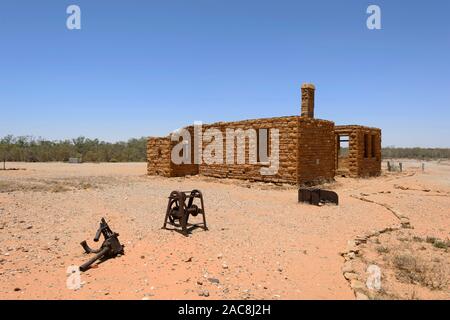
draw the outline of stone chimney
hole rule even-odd
[[[314,118],[314,105],[315,85],[306,83],[302,85],[301,90],[302,101],[301,104],[301,116],[303,117],[310,118]]]

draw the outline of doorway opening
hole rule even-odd
[[[347,135],[338,135],[337,138],[337,169],[340,174],[344,174],[348,172],[349,170],[349,145],[350,137]]]

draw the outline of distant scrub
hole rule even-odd
[[[399,158],[420,159],[450,159],[450,148],[405,148],[387,147],[382,149],[382,157],[386,159],[387,158]]]
[[[97,139],[92,140],[84,137],[68,140],[52,141],[26,136],[15,137],[10,135],[0,139],[0,161],[42,162],[59,161],[67,161],[71,158],[81,158],[83,162],[142,162],[146,161],[146,148],[147,138],[131,139],[126,142],[120,142],[112,143],[101,141]]]

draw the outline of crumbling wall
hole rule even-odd
[[[246,164],[236,164],[232,165],[222,164],[201,164],[199,172],[204,175],[225,178],[223,177],[280,183],[309,184],[332,180],[335,174],[335,158],[334,123],[329,121],[313,119],[305,117],[294,116],[290,117],[251,120],[229,123],[221,123],[204,126],[204,129],[217,128],[222,132],[225,138],[225,128],[245,130],[251,128],[256,129],[269,129],[273,128],[279,130],[279,167],[277,175],[261,175],[260,170],[261,166],[269,166],[266,164],[248,164],[248,142],[246,146]],[[225,148],[225,140],[223,143]]]
[[[316,184],[328,181],[333,180],[335,175],[335,155],[336,151],[335,144],[334,123],[329,121],[306,118],[301,116],[298,120],[298,141],[297,182],[299,185],[310,184]]]
[[[171,159],[171,153],[175,145],[177,145],[179,141],[172,141],[171,136],[160,138],[152,137],[148,139],[147,146],[147,175],[158,175],[168,177],[175,177],[198,174],[199,166],[194,163],[193,154],[193,144],[191,144],[192,151],[191,152],[192,158],[190,164],[183,163],[179,164],[175,164]],[[192,128],[187,128],[192,133]]]
[[[250,120],[231,122],[221,122],[202,126],[203,135],[208,129],[218,129],[222,135],[222,163],[206,163],[204,158],[200,165],[194,164],[194,136],[192,127],[187,128],[191,135],[191,150],[192,164],[183,164],[177,165],[170,161],[171,150],[179,141],[171,141],[170,137],[162,138],[150,138],[148,145],[148,175],[161,175],[169,177],[200,174],[219,178],[232,178],[253,181],[261,181],[279,183],[304,184],[312,184],[325,181],[332,180],[335,174],[335,159],[334,126],[333,122],[296,116]],[[261,175],[261,169],[270,167],[270,162],[264,162],[250,163],[250,147],[257,151],[255,140],[251,145],[247,137],[244,141],[244,155],[245,163],[241,164],[237,163],[238,149],[237,138],[234,144],[234,160],[232,164],[226,163],[227,143],[227,129],[240,130],[244,132],[249,129],[254,129],[256,133],[261,129],[266,129],[269,137],[269,146],[268,155],[271,156],[272,150],[271,129],[278,129],[279,155],[278,171],[273,175]],[[213,141],[203,141],[202,154],[209,144]]]
[[[193,126],[183,128],[189,132],[191,139],[190,148],[191,148],[190,152],[191,156],[190,159],[190,163],[185,163],[175,164],[174,161],[171,161],[171,177],[177,177],[191,175],[197,175],[199,172],[199,165],[195,164],[194,157],[194,149],[195,147],[193,137],[194,139],[194,133]],[[171,141],[171,150],[182,140],[180,136],[179,141]]]
[[[351,177],[360,177],[377,176],[381,174],[381,129],[354,125],[350,125],[348,126],[336,126],[335,131],[336,135],[348,135],[349,139],[349,151],[347,161],[348,175]],[[339,161],[338,154],[336,154],[336,164]],[[336,136],[336,144],[340,143]],[[336,150],[338,150],[338,145],[336,145]]]
[[[298,116],[292,116],[290,117],[285,117],[249,120],[234,122],[222,122],[203,126],[203,132],[211,128],[219,129],[222,133],[223,139],[223,154],[225,159],[226,155],[226,129],[242,130],[253,129],[269,129],[268,134],[270,137],[270,129],[279,129],[279,166],[277,174],[273,175],[261,175],[260,170],[263,166],[268,168],[269,164],[265,163],[249,164],[249,143],[247,138],[245,142],[245,164],[237,164],[237,143],[235,143],[234,153],[235,159],[234,164],[227,164],[224,160],[224,164],[207,164],[203,162],[199,167],[199,173],[206,176],[210,176],[222,178],[229,178],[244,179],[252,181],[262,181],[280,183],[297,183],[297,168]],[[269,146],[269,157],[272,152]],[[202,149],[204,151],[207,144],[205,144]]]
[[[171,142],[169,137],[149,137],[147,143],[147,171],[148,175],[159,175],[167,177],[171,177],[171,163],[170,159],[171,147]]]
[[[358,131],[358,138],[357,138],[359,151],[358,156],[358,176],[364,177],[373,176],[379,176],[381,173],[381,130],[372,128],[365,128]],[[366,156],[364,151],[365,149],[364,136],[366,135],[369,137],[367,147],[368,151]],[[372,143],[374,148],[373,153],[372,152]]]

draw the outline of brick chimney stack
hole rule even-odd
[[[306,83],[302,85],[301,90],[302,101],[301,104],[301,116],[304,117],[310,118],[314,118],[314,105],[315,85]]]

